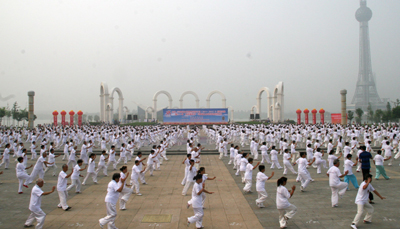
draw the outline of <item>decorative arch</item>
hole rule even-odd
[[[111,104],[111,108],[109,120],[111,123],[113,118],[114,102],[113,104],[114,98],[114,93],[117,92],[119,100],[118,115],[119,122],[123,117],[123,100],[124,100],[122,92],[118,87],[113,87],[111,91],[111,97],[109,97],[109,101]]]
[[[185,91],[181,96],[179,102],[180,100],[180,108],[183,108],[183,100],[184,96],[190,94],[194,96],[196,100],[195,99],[196,103],[196,108],[199,108],[199,98],[197,94],[195,92],[191,91]]]
[[[125,120],[127,120],[128,119],[129,109],[125,106],[124,105],[125,116]]]
[[[154,111],[153,107],[147,107],[145,110],[145,119],[148,119],[148,114],[150,109],[151,116],[152,114],[152,118],[153,120],[155,116],[154,115]]]
[[[284,85],[282,81],[281,81],[275,86],[274,91],[274,122],[279,122],[284,120]]]
[[[103,82],[101,82],[100,89],[100,120],[104,122],[108,120],[108,114],[106,111],[106,107],[109,102],[109,96],[108,87],[107,83]]]
[[[272,102],[271,100],[272,100],[270,93],[270,91],[268,87],[262,87],[259,91],[256,98],[257,102],[257,115],[258,113],[260,118],[261,118],[260,113],[261,115],[261,97],[264,91],[265,92],[267,93],[267,107],[271,107],[270,106]],[[269,109],[268,109],[267,113],[269,118],[271,117],[271,113]]]
[[[210,100],[211,96],[215,94],[219,94],[222,98],[222,108],[226,108],[226,99],[225,95],[221,92],[217,90],[210,92],[207,97],[207,108],[210,108]]]
[[[163,90],[156,92],[154,96],[153,97],[153,118],[156,117],[157,117],[157,97],[161,94],[163,94],[167,96],[168,98],[169,104],[168,108],[170,109],[172,106],[172,97],[169,92],[165,91],[166,90]]]

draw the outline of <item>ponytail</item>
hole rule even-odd
[[[278,187],[287,181],[287,178],[286,177],[282,177],[277,180],[277,185]]]

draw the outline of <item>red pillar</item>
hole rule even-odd
[[[324,124],[324,116],[325,110],[324,109],[320,109],[319,111],[320,115],[321,123]]]
[[[74,122],[74,115],[75,113],[72,109],[69,113],[70,117],[70,126],[73,126]]]
[[[309,124],[309,118],[308,113],[309,115],[309,111],[310,110],[306,109],[303,111],[305,114],[305,124]]]
[[[82,126],[82,117],[83,113],[80,109],[77,113],[78,117],[78,125],[81,126]]]
[[[65,121],[65,117],[67,113],[66,112],[65,110],[62,110],[60,114],[61,114],[62,121],[61,122],[62,126],[64,127],[66,123]]]
[[[59,113],[55,110],[52,114],[53,114],[54,126],[56,127],[58,123],[57,122],[57,117]]]
[[[301,122],[301,115],[302,111],[299,109],[296,110],[297,116],[297,124],[299,125]]]
[[[312,112],[313,120],[313,124],[316,124],[316,117],[317,111],[318,110],[314,109],[310,112]]]

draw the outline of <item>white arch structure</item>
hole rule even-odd
[[[180,108],[183,108],[183,100],[184,96],[190,94],[194,96],[196,100],[195,99],[196,103],[196,108],[199,108],[199,98],[197,94],[195,92],[191,91],[188,91],[184,92],[181,96],[179,102],[180,100]]]
[[[101,121],[111,123],[113,119],[113,114],[114,106],[113,102],[114,98],[113,96],[115,92],[117,92],[119,100],[118,115],[119,113],[119,120],[122,120],[123,116],[123,100],[124,100],[122,92],[118,87],[114,87],[111,91],[111,96],[110,96],[107,83],[103,82],[102,82],[100,86],[100,117]]]
[[[145,110],[145,119],[148,119],[148,114],[150,109],[151,116],[152,114],[152,119],[153,119],[157,116],[154,116],[154,109],[151,107],[147,107]]]
[[[152,119],[157,118],[157,99],[158,95],[163,94],[167,96],[168,98],[169,103],[168,107],[169,109],[172,108],[172,97],[169,92],[165,91],[166,90],[163,90],[156,92],[154,96],[153,97],[153,115]]]
[[[211,96],[215,94],[219,94],[222,98],[222,108],[226,108],[226,99],[225,95],[221,92],[216,90],[211,92],[210,91],[209,95],[208,95],[206,100],[207,104],[207,108],[210,108],[210,100]]]
[[[261,96],[265,91],[267,94],[267,105],[268,111],[267,109],[268,118],[274,122],[279,122],[283,121],[284,117],[283,118],[284,110],[284,89],[283,82],[279,82],[275,87],[273,92],[273,96],[271,96],[270,90],[266,87],[262,87],[259,91],[256,98],[257,102],[256,109],[257,107],[257,113],[259,117],[261,113]]]

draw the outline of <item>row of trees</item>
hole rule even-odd
[[[361,108],[356,108],[355,112],[351,111],[348,111],[348,119],[350,124],[354,118],[356,123],[361,123],[362,121],[363,116],[366,116],[367,121],[371,123],[378,123],[385,122],[398,121],[400,118],[400,101],[398,98],[396,101],[392,102],[393,104],[393,109],[390,103],[391,102],[387,102],[385,111],[381,109],[373,110],[370,103],[368,107],[367,106],[367,111],[364,112]]]
[[[14,106],[10,109],[5,107],[1,107],[0,110],[0,126],[4,117],[11,118],[16,121],[17,121],[18,126],[21,121],[28,121],[28,112],[26,108],[21,110],[17,103],[16,101],[13,105]],[[37,118],[35,114],[34,119],[34,120]]]

